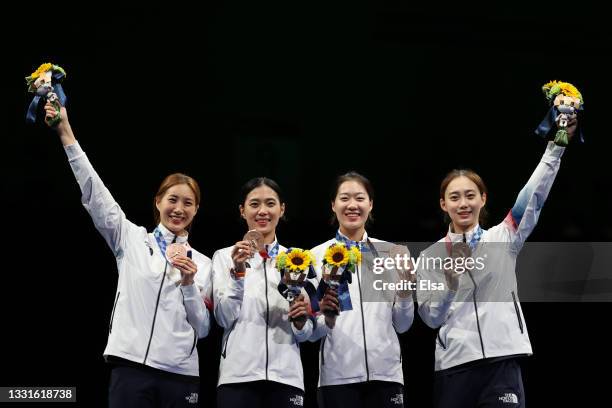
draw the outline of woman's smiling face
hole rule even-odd
[[[369,196],[367,191],[363,184],[355,180],[349,180],[342,183],[338,188],[335,199],[332,203],[332,210],[335,214],[341,228],[341,230],[352,231],[360,230],[365,228],[365,224],[373,207],[373,203]]]

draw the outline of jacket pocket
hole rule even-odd
[[[109,334],[113,333],[112,332],[112,328],[114,317],[115,311],[119,296],[120,296],[120,291],[118,291],[115,299],[111,315],[110,323],[109,324]]]
[[[399,360],[400,364],[402,363],[403,359],[402,349],[401,346],[401,342],[399,338],[399,335],[396,331],[395,333],[396,337],[398,341],[399,353]]]
[[[523,323],[521,317],[520,311],[517,300],[516,301],[516,296],[513,290],[511,293],[512,294],[515,310],[519,326],[522,335],[524,332]]]
[[[189,355],[190,356],[192,355],[197,343],[197,334],[195,330],[193,330],[194,334],[194,339],[193,343],[192,348]]]
[[[221,355],[225,360],[227,352],[227,348],[229,341],[230,335],[231,335],[236,325],[237,321],[232,325],[232,326],[229,331],[226,338],[225,342],[223,345],[223,347]]]
[[[439,343],[444,350],[447,348],[445,343],[444,343],[440,334],[441,328],[440,328],[437,333],[437,339]]]
[[[327,337],[326,335],[322,340],[321,343],[321,364],[324,365],[325,365],[325,360],[324,356],[325,344]]]

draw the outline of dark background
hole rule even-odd
[[[69,117],[77,138],[130,220],[153,228],[152,197],[164,175],[180,170],[197,178],[204,193],[190,242],[207,255],[238,240],[246,230],[238,216],[238,189],[250,177],[265,175],[276,179],[285,190],[288,221],[279,227],[278,236],[284,244],[309,248],[331,237],[329,188],[336,175],[354,169],[370,177],[377,191],[370,235],[390,241],[434,241],[446,233],[438,203],[439,182],[450,169],[465,165],[481,173],[490,191],[488,205],[492,224],[501,221],[541,157],[546,143],[532,133],[548,108],[539,87],[552,78],[571,82],[581,90],[587,106],[580,120],[588,143],[570,146],[531,241],[612,241],[609,159],[609,80],[612,33],[604,10],[581,3],[524,2],[482,7],[410,4],[397,1],[340,4],[333,2],[300,4],[222,1],[194,7],[144,5],[30,8],[3,14],[3,111],[4,118],[2,231],[5,255],[0,299],[3,357],[0,366],[0,386],[76,386],[79,406],[105,405],[109,373],[102,357],[117,279],[114,259],[79,203],[79,191],[58,138],[43,126],[25,126],[24,115],[31,99],[22,79],[47,60],[66,68]],[[589,406],[606,402],[608,394],[610,304],[578,303],[523,304],[535,355],[522,363],[529,406]],[[432,395],[434,335],[417,317],[411,331],[400,336],[403,348],[407,407],[427,407]],[[213,406],[219,356],[220,330],[200,342],[203,406]],[[307,406],[315,406],[318,343],[303,346]]]

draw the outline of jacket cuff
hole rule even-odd
[[[566,148],[563,146],[556,145],[553,141],[549,141],[546,149],[545,156],[546,157],[553,159],[560,159],[562,156]]]
[[[313,320],[314,325],[313,330],[322,331],[324,332],[322,333],[328,334],[331,330],[327,325],[325,321],[325,315],[321,313],[321,314],[317,315],[314,321]]]
[[[185,286],[180,284],[180,288],[183,295],[185,299],[190,299],[199,297],[199,291],[195,283],[195,282],[190,285]]]
[[[232,277],[231,276],[229,280],[228,289],[233,293],[243,293],[244,289],[244,284],[245,278],[236,279]]]
[[[395,304],[397,308],[402,309],[408,309],[413,306],[413,300],[411,296],[407,298],[403,298],[397,297],[396,298]]]
[[[292,330],[296,338],[301,342],[307,339],[311,333],[312,332],[312,328],[313,322],[309,319],[308,318],[302,329],[298,330],[292,322],[290,322]]]
[[[457,291],[452,290],[448,289],[450,290],[447,290],[443,298],[443,302],[446,303],[452,303],[454,300],[457,294]]]

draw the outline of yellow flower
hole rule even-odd
[[[566,82],[563,82],[559,83],[560,88],[563,95],[572,97],[582,99],[581,95],[577,88],[571,84]]]
[[[362,256],[361,252],[358,247],[354,246],[353,246],[350,251],[351,253],[351,262],[356,263],[354,264],[359,265],[361,262]]]
[[[581,94],[575,86],[569,83],[560,81],[553,80],[545,84],[542,89],[545,93],[549,99],[553,99],[556,95],[560,94],[571,97],[580,99],[581,104],[583,100]]]
[[[53,65],[50,63],[45,63],[41,65],[37,68],[37,69],[30,77],[33,79],[37,79],[39,76],[52,69]]]
[[[336,266],[342,266],[347,264],[349,260],[349,253],[344,244],[337,244],[331,246],[326,250],[325,257],[326,262],[331,265]]]
[[[307,254],[302,250],[295,247],[292,251],[287,254],[286,263],[286,268],[293,272],[296,271],[303,271],[308,268],[309,264],[310,264],[310,260]]]

